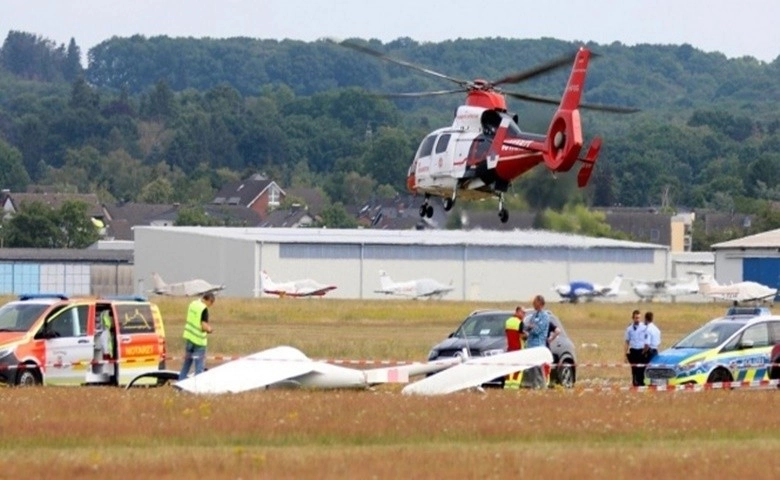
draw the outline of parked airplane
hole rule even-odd
[[[328,292],[337,288],[335,285],[327,285],[319,283],[311,279],[306,279],[277,283],[275,283],[265,271],[261,271],[261,285],[264,293],[281,297],[294,297],[323,296]]]
[[[553,361],[551,352],[542,346],[485,357],[456,356],[425,363],[417,362],[398,366],[369,369],[355,369],[310,359],[300,351],[290,346],[278,346],[212,368],[177,382],[179,371],[163,370],[147,372],[129,382],[128,389],[142,378],[157,378],[159,383],[173,381],[175,388],[197,394],[213,394],[236,393],[258,389],[281,388],[312,388],[329,389],[366,388],[383,383],[408,383],[410,377],[437,373],[410,384],[402,390],[404,394],[438,395],[479,386],[491,379]]]
[[[694,278],[689,280],[685,279],[655,280],[631,280],[635,294],[643,300],[651,302],[657,297],[669,297],[673,299],[678,296],[683,295],[695,294],[699,292],[699,286],[697,280]]]
[[[179,296],[199,296],[211,292],[216,292],[224,289],[225,285],[214,285],[202,279],[196,279],[175,283],[167,284],[156,272],[152,274],[154,289],[150,292],[158,295]]]
[[[394,282],[388,274],[384,271],[380,269],[380,279],[381,289],[374,291],[378,293],[416,298],[426,297],[431,298],[441,298],[446,294],[455,288],[451,285],[445,285],[429,278],[425,278],[401,282]]]
[[[778,289],[769,287],[753,281],[746,281],[734,283],[727,285],[720,285],[712,276],[703,274],[699,272],[691,272],[696,274],[698,279],[698,284],[700,293],[711,298],[722,300],[735,301],[739,303],[766,301],[772,303],[778,292]]]
[[[589,301],[597,297],[612,297],[624,293],[619,290],[623,279],[623,275],[617,275],[609,285],[603,286],[585,281],[573,281],[568,284],[562,284],[553,286],[553,290],[557,292],[563,302],[577,303],[581,298]]]

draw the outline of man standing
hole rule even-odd
[[[505,332],[507,340],[507,351],[516,351],[522,349],[523,341],[526,335],[523,329],[523,320],[525,316],[524,310],[521,306],[517,306],[514,315],[509,317],[505,323]],[[522,372],[515,372],[506,376],[504,383],[504,388],[509,389],[519,389],[521,382],[521,378]]]
[[[646,326],[640,322],[640,311],[635,309],[632,313],[632,323],[627,328],[625,334],[625,349],[627,361],[631,365],[632,377],[632,386],[640,386],[644,385],[644,373],[645,367],[639,365],[643,365],[647,362],[644,353]]]
[[[215,301],[215,297],[213,293],[209,292],[189,304],[183,336],[185,343],[185,354],[183,366],[179,376],[179,380],[186,379],[190,369],[194,361],[195,371],[196,376],[204,370],[207,341],[207,334],[214,332],[209,322],[208,308],[213,305]]]
[[[653,322],[653,312],[646,312],[645,317],[645,323],[646,329],[643,348],[644,363],[648,363],[657,355],[661,340],[661,333],[658,327]]]
[[[547,347],[547,342],[550,324],[549,313],[544,309],[545,303],[545,298],[541,295],[536,295],[533,300],[534,312],[526,323],[527,337],[526,348],[539,347]],[[547,384],[547,375],[544,371],[549,371],[550,367],[548,364],[541,367],[530,367],[523,376],[533,388],[544,388]]]

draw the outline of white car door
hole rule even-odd
[[[94,339],[87,335],[87,323],[89,316],[89,305],[74,305],[59,311],[53,316],[47,320],[43,333],[46,353],[45,372],[45,383],[55,385],[79,385],[85,383],[93,356]]]

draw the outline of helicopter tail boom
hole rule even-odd
[[[580,116],[578,109],[583,91],[591,51],[583,47],[577,53],[571,73],[558,109],[551,122],[547,137],[547,150],[544,154],[544,160],[547,167],[551,170],[558,172],[568,172],[577,161],[583,145],[583,140]]]

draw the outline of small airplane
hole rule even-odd
[[[772,288],[756,282],[750,281],[746,281],[734,283],[727,285],[721,285],[710,275],[706,275],[699,272],[692,272],[696,274],[698,281],[699,292],[704,295],[714,299],[723,300],[734,301],[738,303],[753,302],[760,302],[762,301],[772,303],[778,292],[778,288]]]
[[[673,299],[678,296],[684,295],[695,294],[699,292],[699,287],[697,279],[693,278],[689,280],[685,279],[657,280],[631,280],[635,294],[641,299],[651,302],[657,297],[669,297]]]
[[[223,290],[226,286],[222,285],[214,285],[202,279],[196,279],[175,283],[168,284],[162,279],[160,275],[155,272],[152,275],[154,287],[150,292],[158,295],[177,296],[181,296],[185,297],[192,296],[200,296],[208,293],[212,293]]]
[[[524,71],[515,73],[494,81],[479,79],[471,81],[455,78],[403,60],[392,58],[363,44],[328,39],[331,43],[357,51],[406,68],[456,84],[456,88],[449,90],[388,94],[384,96],[405,98],[466,93],[466,104],[457,108],[452,125],[433,131],[422,140],[407,174],[407,187],[411,192],[425,194],[419,213],[421,217],[433,217],[433,206],[428,203],[432,196],[442,197],[444,211],[451,210],[457,198],[472,199],[498,197],[499,221],[508,222],[508,213],[504,206],[504,195],[512,181],[542,163],[552,172],[567,172],[578,162],[582,163],[577,179],[579,188],[588,184],[601,147],[601,138],[595,137],[584,157],[579,156],[584,143],[579,109],[587,109],[615,113],[632,113],[639,110],[632,108],[580,103],[591,53],[585,48]],[[571,74],[561,99],[550,98],[501,90],[499,86],[519,83],[560,68],[572,64]],[[521,100],[558,106],[546,132],[541,134],[524,132],[518,125],[518,116],[508,112],[505,96]]]
[[[276,295],[279,297],[300,297],[323,296],[328,292],[337,288],[335,285],[327,285],[319,283],[311,279],[304,279],[279,283],[275,283],[265,271],[261,271],[261,283],[263,292],[269,295]]]
[[[446,294],[455,288],[451,285],[445,285],[429,278],[425,278],[401,282],[394,282],[388,274],[384,271],[380,269],[380,279],[381,289],[375,291],[375,293],[408,297],[415,299],[424,297],[441,299]]]
[[[178,382],[178,371],[162,370],[145,373],[134,378],[128,385],[128,389],[143,378],[156,378],[159,384],[172,381],[175,388],[195,394],[216,394],[237,393],[260,389],[299,388],[342,389],[356,388],[363,389],[386,383],[408,383],[411,376],[435,374],[404,387],[403,394],[433,395],[449,393],[468,388],[477,387],[494,378],[552,361],[552,355],[548,349],[539,347],[485,357],[467,358],[467,354],[425,363],[416,362],[398,366],[369,369],[354,369],[311,359],[298,349],[288,346],[279,346],[221,364]],[[442,377],[438,376],[448,369],[453,371]]]
[[[577,303],[580,299],[584,299],[588,301],[598,297],[613,297],[621,294],[620,288],[623,279],[623,275],[617,275],[609,285],[603,286],[585,281],[573,281],[568,284],[562,284],[553,286],[553,290],[556,291],[563,301],[571,303]]]

